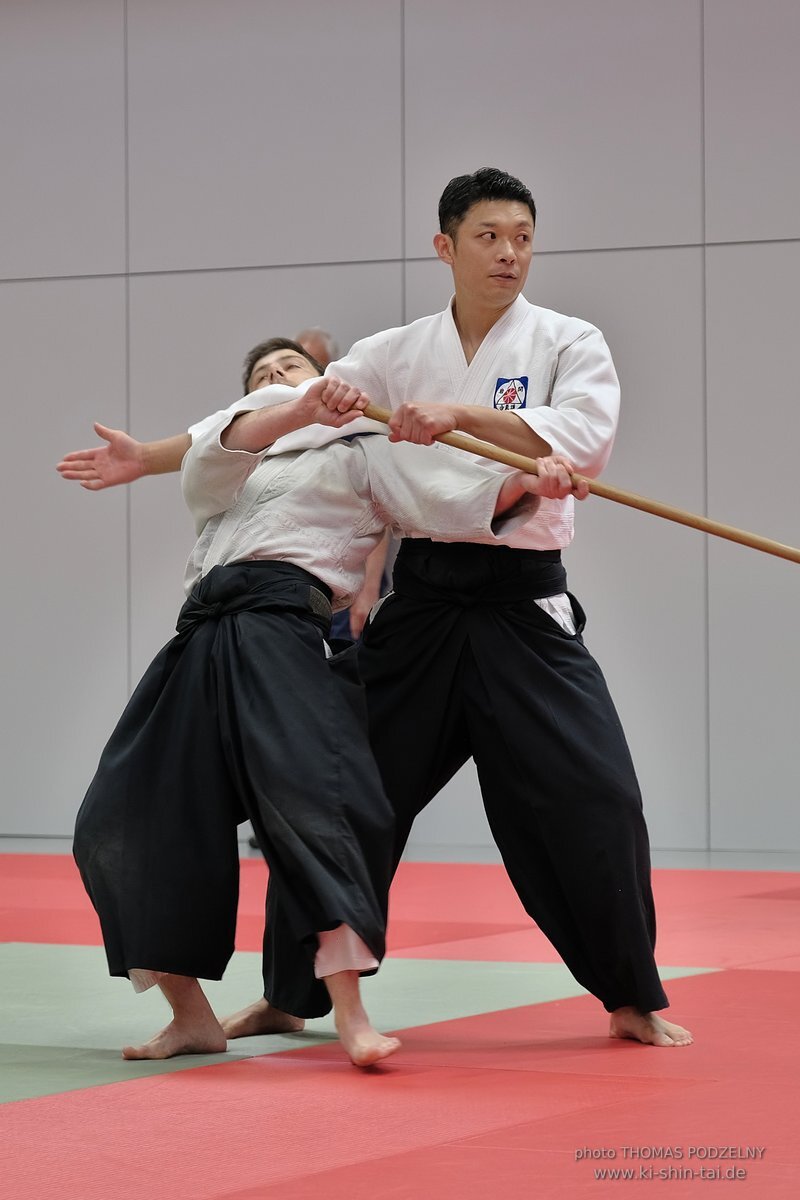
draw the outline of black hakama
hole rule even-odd
[[[404,541],[395,564],[393,590],[365,631],[359,662],[367,693],[371,743],[397,820],[394,860],[398,863],[415,817],[470,756],[474,757],[489,823],[511,880],[526,910],[549,938],[577,980],[611,1011],[628,1004],[648,1012],[668,1005],[654,961],[655,915],[650,879],[649,846],[640,793],[622,728],[601,672],[582,642],[584,612],[571,596],[578,632],[571,636],[533,601],[565,591],[566,580],[559,554],[473,544],[440,544],[421,539]],[[291,941],[273,926],[281,905],[268,914],[270,935],[286,953],[266,972],[266,996],[280,1002],[282,974],[293,974]]]
[[[75,858],[100,919],[111,975],[146,969],[219,980],[233,951],[238,895],[237,823],[249,817],[282,898],[281,912],[306,989],[312,973],[318,933],[345,924],[358,934],[378,961],[383,957],[394,822],[366,738],[360,683],[345,661],[326,660],[324,638],[331,618],[325,586],[297,566],[275,562],[249,562],[213,568],[199,583],[180,613],[177,636],[158,654],[133,695],[106,748],[76,821]]]

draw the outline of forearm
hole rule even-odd
[[[225,450],[258,454],[266,450],[281,438],[310,425],[319,424],[338,429],[357,419],[370,400],[361,390],[331,376],[313,378],[298,388],[292,398],[275,404],[266,404],[234,416],[223,428],[220,435],[220,443]],[[278,391],[277,387],[264,388],[261,394]]]
[[[305,425],[308,419],[298,399],[293,399],[281,404],[236,415],[220,436],[220,442],[225,449],[253,453],[258,453],[273,444],[279,438]]]
[[[187,432],[169,438],[142,444],[141,450],[142,456],[142,473],[147,476],[180,471],[182,460],[192,443],[191,437]]]
[[[382,539],[368,557],[365,564],[365,576],[362,590],[379,595],[387,554],[390,535],[388,529]]]
[[[457,405],[455,409],[458,430],[477,438],[531,458],[545,457],[552,453],[552,447],[541,437],[521,418],[514,413],[497,411],[487,407],[468,405]]]
[[[513,507],[526,495],[530,494],[523,484],[523,477],[520,472],[516,472],[504,479],[496,500],[494,511],[495,517],[499,517]]]
[[[520,511],[520,504],[530,510],[532,499],[543,496],[552,499],[562,500],[572,493],[581,501],[588,495],[588,485],[585,479],[578,479],[573,482],[573,465],[562,456],[550,456],[537,459],[535,474],[515,472],[505,478],[498,495],[494,512],[496,517],[511,515],[512,510]]]
[[[381,596],[383,575],[391,533],[387,529],[383,536],[366,560],[364,580],[350,607],[350,631],[354,638],[360,637],[369,614],[373,606]]]
[[[430,446],[441,434],[459,431],[530,458],[545,457],[551,453],[551,446],[528,423],[515,413],[498,411],[480,406],[445,403],[429,403],[405,402],[394,410],[389,421],[390,441],[408,441]]]

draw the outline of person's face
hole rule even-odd
[[[525,285],[532,256],[533,221],[530,209],[519,201],[479,201],[469,209],[453,237],[440,233],[435,236],[434,243],[438,256],[452,267],[456,297],[485,308],[500,309],[507,307],[515,300]]]
[[[279,349],[258,359],[249,376],[247,394],[271,384],[282,384],[294,387],[307,380],[318,376],[318,372],[303,356],[290,349]]]

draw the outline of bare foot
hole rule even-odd
[[[395,1053],[402,1045],[397,1037],[387,1037],[376,1031],[366,1019],[362,1024],[349,1021],[337,1022],[337,1029],[343,1046],[354,1065],[361,1067],[372,1066]]]
[[[215,1020],[201,1024],[188,1025],[174,1021],[147,1042],[140,1046],[127,1046],[122,1049],[122,1056],[127,1060],[159,1060],[181,1055],[196,1054],[209,1054],[225,1052],[227,1046],[226,1037],[219,1023]]]
[[[612,1038],[617,1038],[637,1040],[645,1044],[663,1047],[692,1045],[694,1039],[690,1031],[676,1024],[666,1021],[653,1012],[643,1013],[631,1006],[616,1009],[611,1015],[609,1034]]]
[[[244,1037],[296,1032],[302,1031],[305,1025],[305,1020],[272,1007],[264,997],[249,1006],[229,1016],[222,1018],[220,1024],[225,1036],[230,1040]]]
[[[199,983],[196,978],[168,973],[159,973],[158,985],[173,1010],[173,1020],[168,1026],[142,1046],[124,1046],[122,1053],[124,1058],[130,1060],[152,1059],[161,1060],[179,1055],[220,1053],[225,1051],[227,1046],[225,1035]]]
[[[374,1029],[363,1006],[360,995],[359,972],[355,970],[346,970],[323,977],[333,1004],[335,1024],[341,1041],[353,1064],[360,1067],[369,1067],[387,1058],[398,1050],[401,1044],[398,1038],[383,1036]]]

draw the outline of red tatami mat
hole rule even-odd
[[[668,965],[718,967],[767,964],[796,971],[800,942],[800,890],[795,873],[732,871],[662,870],[653,872],[659,916],[658,961]],[[403,863],[392,888],[388,937],[389,953],[404,957],[516,962],[554,962],[559,960],[549,943],[528,920],[500,865]],[[99,927],[71,858],[63,855],[0,855],[0,941],[95,945],[100,943]],[[266,867],[261,859],[245,859],[242,863],[237,949],[259,952],[262,944]]]
[[[728,1183],[722,1193],[760,1200],[797,1196],[798,1165],[795,1067],[800,1054],[794,983],[776,972],[726,971],[671,982],[674,1009],[699,1035],[693,1048],[661,1050],[598,1038],[596,1002],[586,997],[408,1030],[402,1053],[381,1071],[362,1073],[346,1065],[336,1044],[7,1105],[2,1114],[10,1152],[2,1170],[5,1193],[17,1200],[138,1200],[142,1195],[187,1200],[299,1200],[303,1197],[483,1200],[606,1196],[652,1196],[661,1181],[669,1198],[705,1196],[704,1185]],[[690,1178],[599,1180],[594,1171],[608,1169],[745,1169],[748,1177],[736,1180]],[[667,1147],[681,1158],[663,1158]],[[755,1161],[741,1156],[762,1151]]]
[[[696,1032],[694,1047],[662,1050],[607,1040],[596,1000],[584,996],[403,1030],[403,1050],[381,1070],[364,1074],[349,1066],[336,1043],[6,1104],[0,1107],[0,1196],[15,1200],[292,1200],[440,1200],[556,1200],[597,1196],[686,1198],[747,1196],[749,1200],[794,1200],[800,1193],[800,1151],[797,1147],[800,968],[800,890],[796,873],[656,871],[660,961],[671,966],[717,968],[710,973],[667,981],[673,1015]],[[500,866],[403,864],[393,891],[390,921],[391,952],[402,957],[508,962],[554,961],[553,953],[522,912]],[[73,864],[67,857],[6,855],[0,863],[0,939],[97,945],[98,928]],[[242,949],[260,949],[266,872],[262,861],[244,861],[238,942]],[[630,1177],[597,1176],[600,1171],[633,1172]]]

